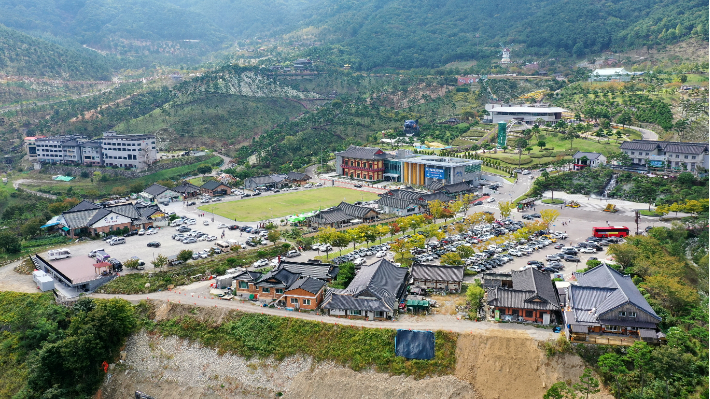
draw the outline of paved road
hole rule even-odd
[[[58,197],[55,195],[49,194],[36,191],[25,188],[22,188],[25,192],[50,199],[55,199]],[[18,179],[20,180],[13,181],[13,187],[16,189],[20,188],[20,184],[23,183],[37,183],[38,181],[26,179]],[[41,183],[46,183],[44,182],[38,182]]]
[[[658,134],[650,130],[638,127],[630,126],[624,126],[627,128],[638,131],[643,134],[642,135],[643,140],[658,140],[659,137]]]
[[[560,334],[555,334],[548,330],[520,324],[498,324],[486,322],[476,322],[465,320],[458,320],[453,316],[438,315],[425,317],[414,317],[404,316],[396,321],[380,321],[352,320],[318,315],[308,312],[301,313],[272,308],[262,307],[250,301],[224,301],[209,295],[209,280],[177,288],[171,291],[165,291],[144,295],[122,295],[90,294],[95,298],[120,298],[135,303],[145,299],[168,301],[204,307],[218,307],[252,313],[259,313],[285,317],[290,317],[327,323],[373,328],[441,330],[445,331],[466,332],[501,329],[522,331],[526,332],[534,338],[541,340],[555,339]]]

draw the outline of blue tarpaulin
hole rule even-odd
[[[415,359],[426,360],[433,359],[435,355],[435,336],[433,332],[429,331],[405,330],[398,330],[395,339],[395,352],[396,356],[401,356],[410,359]]]

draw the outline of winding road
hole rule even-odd
[[[642,133],[642,139],[645,140],[658,140],[659,137],[658,134],[650,130],[643,128],[631,126],[629,126],[628,125],[624,127],[627,128],[638,131],[638,132]]]

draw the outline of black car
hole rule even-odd
[[[194,201],[189,201],[191,202],[187,202],[187,206],[192,206],[196,205],[196,202]]]
[[[112,266],[112,267],[115,272],[119,272],[123,270],[123,266],[121,262],[116,259],[112,258],[109,258],[108,261]]]
[[[261,192],[258,192],[258,191],[254,193],[253,196],[257,196],[261,195]]]
[[[477,201],[472,205],[477,206],[483,205],[483,201]]]
[[[543,265],[543,263],[539,261],[535,260],[531,260],[526,263],[529,265]]]
[[[230,230],[236,230],[240,229],[240,226],[236,225],[231,225],[227,228]]]
[[[157,248],[161,246],[160,242],[154,241],[147,243],[147,247],[152,247]]]
[[[541,214],[537,213],[534,213],[530,215],[534,218],[541,218]]]
[[[362,184],[354,184],[354,187],[357,188],[362,188]]]
[[[570,262],[579,262],[580,259],[578,257],[571,255],[565,255],[564,260]]]
[[[248,193],[246,193],[242,195],[242,199],[243,198],[251,197],[252,195]]]
[[[523,214],[522,217],[523,219],[528,220],[532,220],[533,218],[532,216],[527,214]]]

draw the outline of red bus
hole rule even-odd
[[[624,226],[612,226],[608,227],[593,227],[593,236],[603,238],[614,237],[624,237],[628,236],[630,231],[628,227]]]

